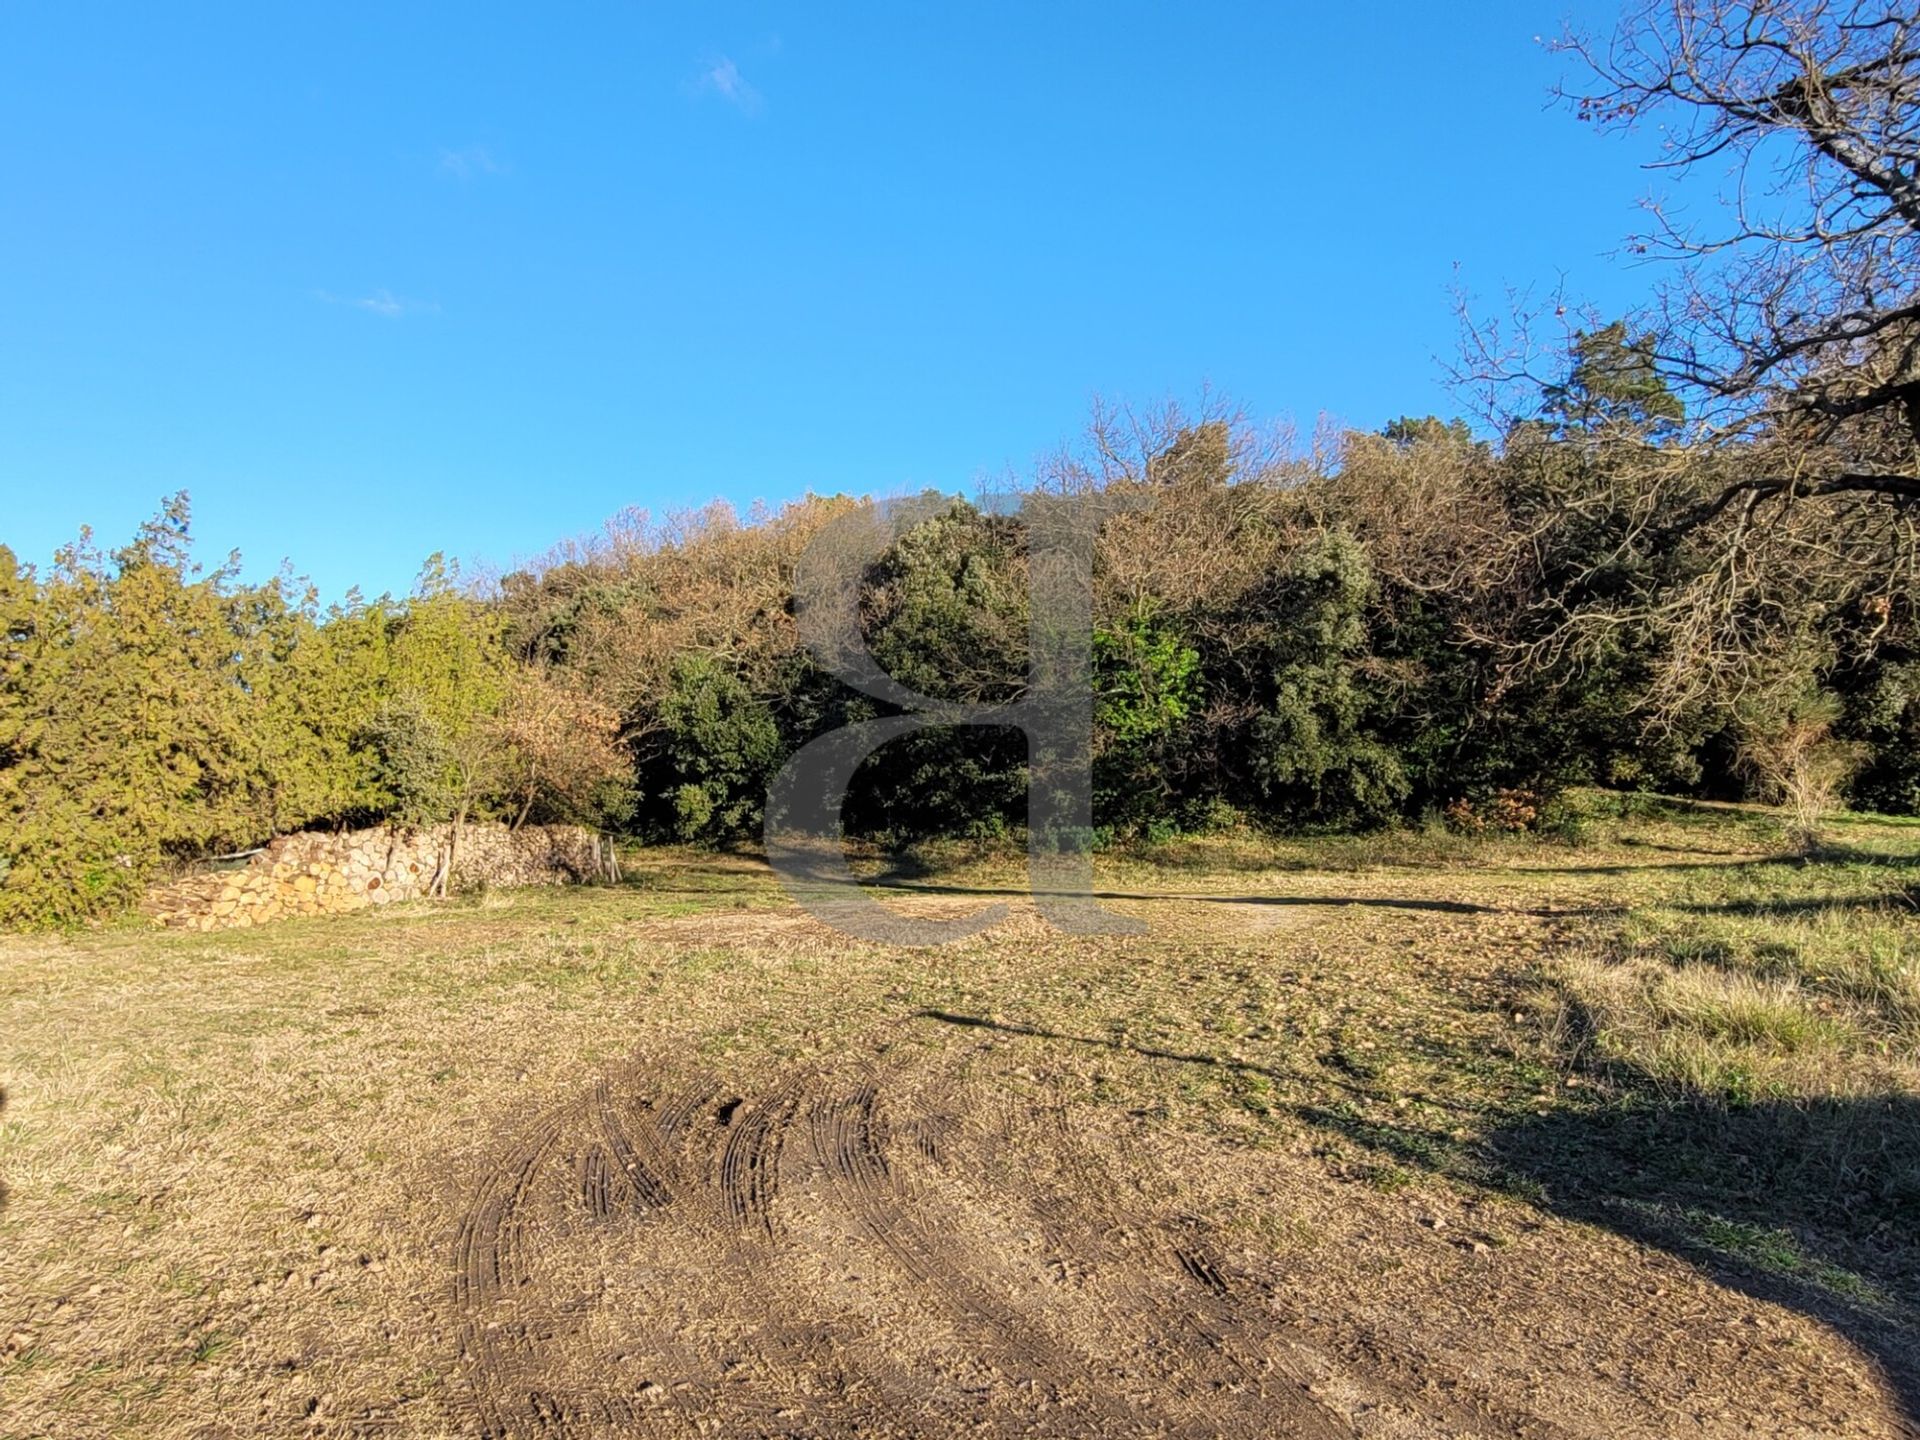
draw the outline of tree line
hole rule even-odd
[[[1920,655],[1913,649],[1911,591],[1883,604],[1872,573],[1770,576],[1740,670],[1702,684],[1687,596],[1722,562],[1727,521],[1664,524],[1644,514],[1650,487],[1679,513],[1727,484],[1724,457],[1648,442],[1670,411],[1668,391],[1640,385],[1618,328],[1583,338],[1560,398],[1498,446],[1432,418],[1341,436],[1331,454],[1302,455],[1228,416],[1101,416],[1081,451],[1060,456],[1034,483],[1128,495],[1096,541],[1093,655],[1096,821],[1105,837],[1156,837],[1239,821],[1296,829],[1354,829],[1438,817],[1463,826],[1540,824],[1558,791],[1577,782],[1727,796],[1804,789],[1897,813],[1920,808]],[[289,829],[377,822],[570,821],[650,840],[727,843],[757,836],[772,775],[808,739],[888,708],[839,682],[801,644],[792,606],[795,564],[812,537],[865,500],[813,497],[745,522],[721,506],[659,527],[636,515],[488,588],[466,585],[436,559],[406,599],[351,600],[326,610],[286,578],[243,584],[231,566],[195,571],[182,497],[111,555],[79,542],[40,578],[0,549],[0,916],[13,923],[75,920],[121,908],[168,862],[247,847]],[[1027,534],[1016,516],[947,496],[867,569],[858,606],[866,645],[885,670],[921,693],[983,705],[1019,701],[1028,676]],[[849,829],[883,841],[1009,833],[1024,823],[1028,755],[1020,734],[976,727],[927,731],[892,743],[864,765],[849,801]]]
[[[1564,305],[1469,326],[1459,381],[1486,405],[1476,425],[1424,416],[1295,445],[1223,409],[1097,412],[1087,434],[1027,477],[1031,489],[1124,498],[1101,527],[1094,560],[1095,818],[1103,837],[1154,837],[1241,821],[1297,829],[1352,829],[1436,818],[1465,829],[1551,825],[1557,794],[1576,782],[1793,802],[1807,832],[1836,800],[1903,814],[1920,809],[1920,533],[1920,54],[1912,22],[1879,7],[1814,0],[1650,0],[1629,10],[1611,41],[1567,40],[1593,82],[1570,96],[1581,119],[1612,128],[1669,120],[1670,165],[1740,164],[1750,197],[1719,234],[1657,222],[1635,248],[1674,263],[1643,311],[1608,323]],[[411,596],[321,606],[290,577],[248,585],[232,565],[195,569],[183,496],[111,554],[82,537],[39,574],[0,548],[0,923],[71,923],[124,908],[158,870],[298,828],[370,822],[575,821],[643,839],[725,844],[757,835],[771,776],[808,739],[886,708],[837,681],[802,645],[794,616],[795,565],[822,528],[870,500],[811,497],[746,521],[721,507],[658,524],[636,515],[489,586],[469,584],[436,558]],[[859,624],[877,662],[922,693],[978,704],[1017,702],[1026,683],[1028,538],[1003,509],[947,496],[897,539],[861,578]],[[849,800],[849,829],[885,842],[1008,832],[1024,821],[1027,755],[1019,734],[975,727],[920,732],[890,744],[862,768]]]

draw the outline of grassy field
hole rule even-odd
[[[1148,922],[1143,935],[1061,937],[1020,904],[990,933],[936,950],[847,941],[795,911],[754,858],[647,851],[620,887],[487,895],[204,937],[123,927],[78,937],[0,939],[0,1435],[947,1434],[1712,1435],[1902,1435],[1919,1422],[1920,826],[1841,816],[1823,854],[1796,858],[1769,813],[1593,795],[1551,840],[1414,834],[1283,842],[1228,835],[1102,858],[1105,903]],[[871,870],[889,904],[945,916],[1018,891],[1011,857],[950,852]]]

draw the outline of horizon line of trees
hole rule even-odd
[[[1032,489],[1126,495],[1098,536],[1094,572],[1095,822],[1109,836],[1162,835],[1243,819],[1279,828],[1351,829],[1444,815],[1460,826],[1537,824],[1561,788],[1582,783],[1789,801],[1807,839],[1836,800],[1903,814],[1920,804],[1920,20],[1859,0],[1631,0],[1612,39],[1562,41],[1588,80],[1566,96],[1581,120],[1609,130],[1661,123],[1666,169],[1732,166],[1741,198],[1717,231],[1660,212],[1631,252],[1671,262],[1643,310],[1612,322],[1572,311],[1469,324],[1458,381],[1485,402],[1487,426],[1419,416],[1301,450],[1224,410],[1097,413],[1084,441],[1041,466]],[[883,711],[813,663],[794,626],[794,564],[821,527],[867,500],[813,496],[746,524],[720,507],[658,527],[635,515],[484,590],[435,558],[414,595],[320,608],[308,589],[193,568],[184,496],[109,555],[82,536],[41,576],[0,547],[0,924],[71,924],[123,908],[166,865],[317,824],[569,820],[643,838],[725,844],[759,831],[769,778],[809,738]],[[863,576],[858,613],[873,657],[914,690],[975,704],[1018,701],[1027,668],[1026,536],[1018,519],[953,498],[908,530]],[[1027,757],[1018,735],[964,727],[903,737],[865,764],[849,797],[848,828],[883,841],[1006,832],[1024,819]],[[1563,333],[1535,345],[1537,318]]]
[[[1096,543],[1094,648],[1096,822],[1106,838],[1161,837],[1239,820],[1290,830],[1351,830],[1440,817],[1467,827],[1534,824],[1562,788],[1587,783],[1705,795],[1836,800],[1907,814],[1920,809],[1920,671],[1910,594],[1892,606],[1776,574],[1743,667],[1706,689],[1672,682],[1692,632],[1659,609],[1719,564],[1725,539],[1712,524],[1645,529],[1646,486],[1705,505],[1727,482],[1726,456],[1649,438],[1679,418],[1669,390],[1648,385],[1624,330],[1608,326],[1581,339],[1559,392],[1497,446],[1431,417],[1344,436],[1330,458],[1309,457],[1225,414],[1099,414],[1083,446],[1044,466],[1035,487],[1128,492]],[[485,589],[434,557],[414,594],[329,607],[284,577],[247,585],[230,565],[197,573],[183,495],[111,555],[77,542],[41,577],[0,547],[0,924],[70,924],[123,909],[166,867],[301,828],[470,821],[583,823],[642,840],[726,844],[758,836],[769,781],[792,752],[826,730],[887,711],[825,672],[803,648],[793,618],[794,563],[822,526],[869,501],[812,496],[749,523],[720,506],[658,527],[635,515]],[[949,496],[867,570],[859,604],[865,641],[883,668],[917,691],[974,704],[1015,703],[1027,679],[1026,533],[1019,518]],[[1025,820],[1027,754],[1018,733],[966,728],[923,732],[890,744],[863,767],[849,801],[848,830],[886,843],[1017,832]],[[1602,643],[1565,637],[1569,617],[1612,616]]]

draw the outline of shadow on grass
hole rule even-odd
[[[1920,855],[1893,855],[1849,849],[1829,849],[1812,856],[1790,853],[1760,855],[1707,852],[1705,857],[1667,861],[1596,861],[1588,863],[1510,865],[1502,862],[1514,857],[1485,855],[1417,862],[1379,861],[1368,867],[1300,864],[1207,867],[1210,874],[1236,869],[1266,873],[1282,871],[1341,874],[1361,867],[1429,872],[1456,868],[1467,873],[1523,873],[1529,876],[1592,876],[1806,867],[1825,863],[1874,866],[1892,869],[1920,868]],[[953,870],[966,868],[964,864],[945,865],[916,855],[887,856],[879,869],[862,877],[864,883],[882,885],[921,885]],[[1515,856],[1524,857],[1544,854],[1544,847],[1522,849],[1516,841]],[[1704,852],[1675,850],[1675,852],[1701,857]],[[1199,868],[1170,865],[1166,869]]]
[[[1837,896],[1807,897],[1778,897],[1717,902],[1666,903],[1661,908],[1692,914],[1734,916],[1756,918],[1804,917],[1828,913],[1884,910],[1893,913],[1920,909],[1920,886],[1908,886],[1890,891],[1873,891]]]
[[[1728,1287],[1801,1311],[1838,1331],[1879,1362],[1910,1423],[1920,1420],[1920,1123],[1920,1102],[1902,1096],[1762,1102],[1737,1106],[1663,1096],[1644,1083],[1614,1102],[1522,1115],[1492,1130],[1482,1150],[1494,1173],[1546,1209],[1679,1255]]]
[[[1463,901],[1343,895],[1305,896],[1262,894],[1228,894],[1197,892],[1096,890],[1087,892],[1093,899],[1143,902],[1186,901],[1215,904],[1267,906],[1301,906],[1385,908],[1466,915],[1498,913],[1500,908]],[[1079,893],[1026,887],[986,887],[882,880],[874,888],[898,890],[918,894],[950,896],[1071,898]]]
[[[1920,869],[1920,853],[1892,853],[1864,850],[1856,847],[1828,845],[1821,848],[1808,858],[1815,863],[1866,866],[1893,869]]]
[[[1395,1165],[1505,1191],[1543,1210],[1676,1255],[1724,1287],[1801,1312],[1846,1338],[1876,1362],[1913,1435],[1920,1436],[1920,1100],[1898,1095],[1735,1104],[1675,1095],[1643,1075],[1613,1070],[1587,1100],[1540,1111],[1524,1104],[1493,1115],[1477,1140],[1458,1147],[1436,1145],[1432,1134],[1410,1126],[1360,1119],[1343,1106],[1297,1107],[1299,1117],[1390,1159]]]
[[[1299,1077],[1268,1067],[1201,1054],[1180,1052],[1145,1046],[1117,1039],[1078,1035],[979,1016],[931,1009],[915,1012],[915,1018],[930,1020],[957,1027],[985,1030],[1083,1046],[1128,1052],[1147,1057],[1188,1064],[1204,1065],[1263,1075],[1270,1078],[1293,1080]]]
[[[1611,1070],[1585,1093],[1600,1097],[1538,1113],[1529,1101],[1498,1112],[1422,1097],[1482,1119],[1481,1138],[1462,1145],[1437,1143],[1431,1130],[1364,1118],[1353,1097],[1379,1099],[1367,1085],[1340,1080],[1320,1067],[1299,1071],[927,1009],[920,1019],[1265,1076],[1298,1087],[1338,1090],[1347,1098],[1320,1104],[1283,1103],[1275,1108],[1404,1166],[1507,1191],[1548,1212],[1607,1230],[1682,1258],[1725,1287],[1800,1311],[1840,1333],[1877,1361],[1907,1420],[1920,1435],[1920,1100],[1896,1096],[1728,1105],[1665,1093],[1646,1075]]]
[[[1759,869],[1787,866],[1802,867],[1809,862],[1796,854],[1773,855],[1638,863],[1620,862],[1600,862],[1584,864],[1525,866],[1525,874],[1545,876],[1560,875],[1588,876]]]
[[[1038,888],[1024,884],[990,884],[942,882],[922,863],[909,859],[893,862],[877,872],[856,876],[862,889],[941,897],[995,899],[1012,898],[1076,899],[1086,897],[1097,901],[1186,902],[1227,905],[1379,908],[1462,915],[1504,913],[1501,907],[1458,900],[1364,895],[1297,895],[1146,890],[1097,889],[1085,892]],[[830,866],[813,865],[796,856],[783,862],[786,875],[806,886],[833,887],[840,884],[843,876]],[[1529,909],[1519,914],[1550,915],[1581,913]]]

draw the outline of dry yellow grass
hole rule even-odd
[[[1759,1100],[1834,1099],[1835,1056],[1873,1057],[1848,1096],[1880,1102],[1909,1093],[1912,927],[1892,905],[1915,831],[1858,827],[1853,843],[1884,861],[1776,866],[1769,819],[1657,815],[1599,822],[1584,846],[1403,838],[1282,845],[1235,837],[1103,861],[1101,888],[1151,927],[1144,937],[1059,937],[1022,906],[997,930],[946,950],[906,951],[848,941],[792,910],[753,860],[682,854],[635,856],[628,886],[560,893],[520,892],[203,938],[124,928],[70,939],[0,939],[0,1179],[0,1436],[459,1434],[478,1425],[452,1303],[451,1258],[464,1206],[533,1116],[570,1103],[635,1052],[748,1081],[853,1056],[981,1075],[1115,1155],[1133,1203],[1199,1229],[1249,1272],[1284,1260],[1300,1289],[1276,1292],[1340,1385],[1456,1383],[1485,1394],[1494,1433],[1521,1433],[1524,1416],[1579,1416],[1611,1433],[1666,1434],[1682,1390],[1704,1397],[1693,1433],[1736,1433],[1767,1406],[1779,1433],[1892,1434],[1911,1399],[1904,1263],[1872,1269],[1867,1231],[1774,1244],[1768,1223],[1683,1177],[1671,1194],[1581,1190],[1646,1095],[1664,1095],[1662,1116],[1720,1113],[1728,1073],[1761,1074]],[[1678,959],[1668,941],[1705,916],[1769,933],[1826,925],[1803,967]],[[951,914],[1019,881],[1017,864],[978,856],[883,893],[900,905]],[[1848,905],[1866,899],[1882,950],[1854,952]]]

